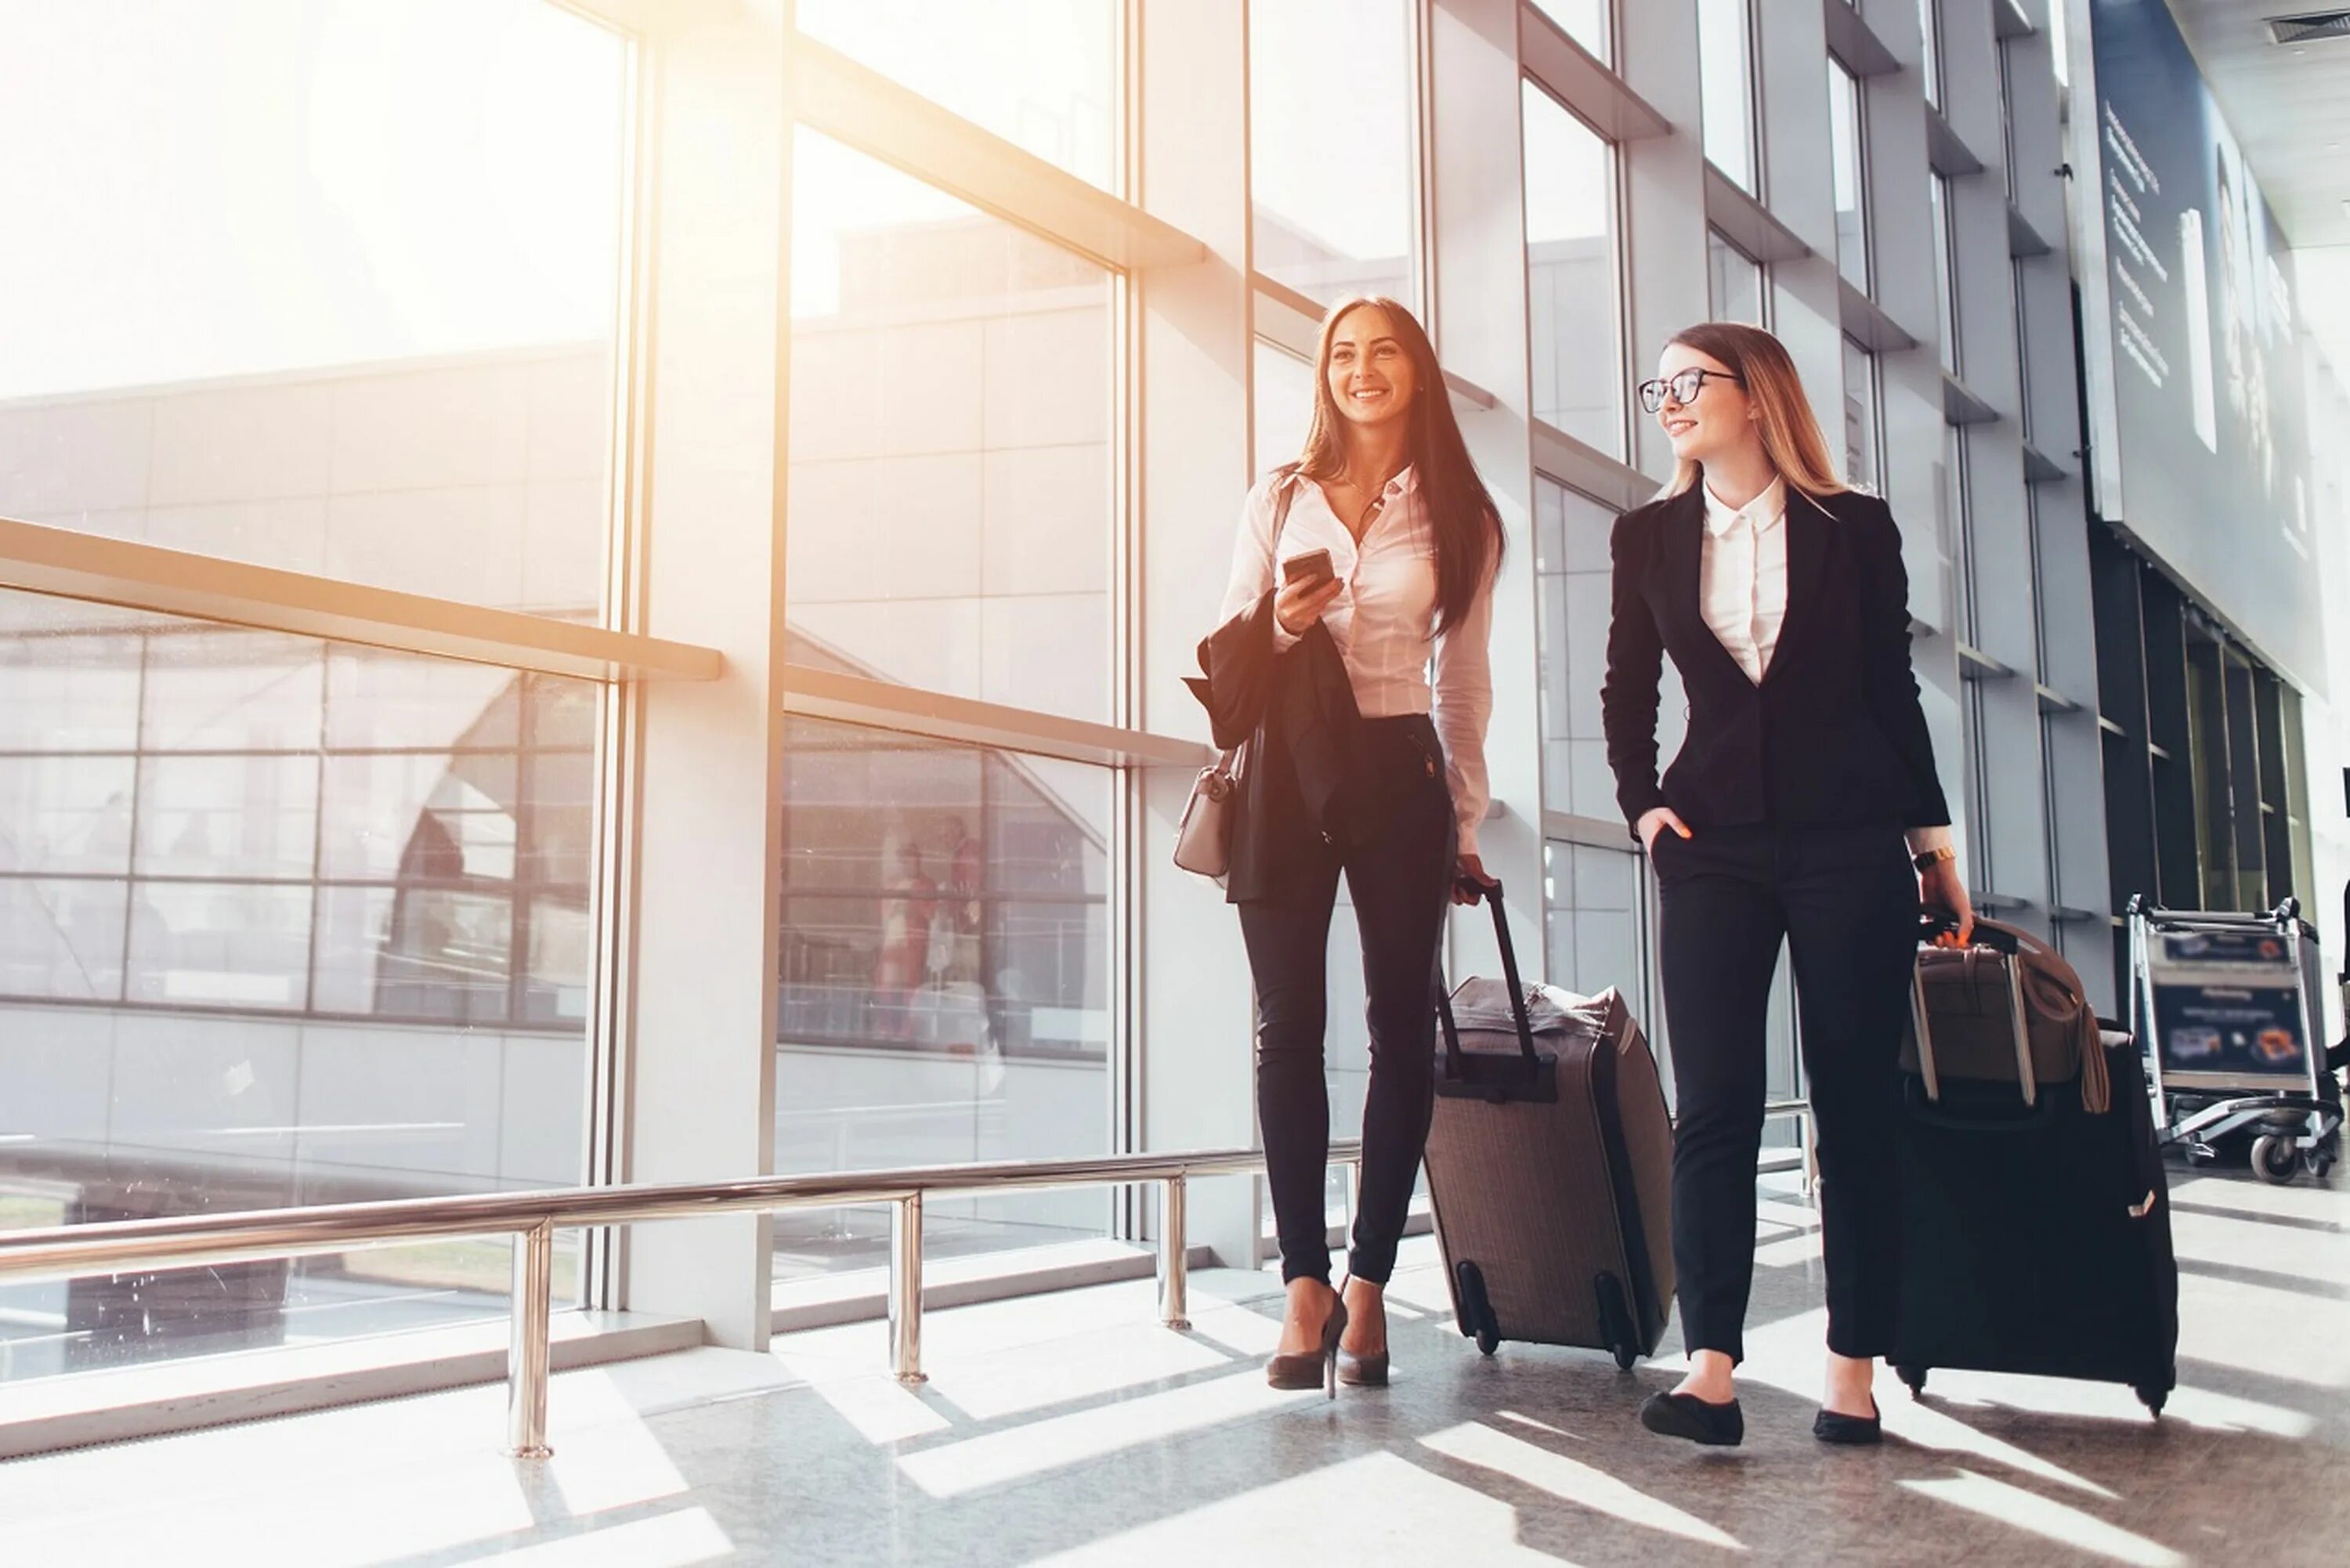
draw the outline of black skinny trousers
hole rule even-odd
[[[1257,1102],[1285,1282],[1300,1278],[1330,1279],[1325,1203],[1329,1125],[1325,1064],[1326,942],[1339,875],[1346,877],[1357,922],[1367,991],[1370,1061],[1358,1201],[1348,1268],[1352,1276],[1384,1284],[1389,1279],[1432,1114],[1434,1082],[1433,973],[1455,866],[1456,828],[1437,736],[1424,717],[1368,721],[1365,733],[1369,760],[1396,785],[1387,833],[1351,853],[1325,847],[1274,895],[1238,905],[1257,1002]]]
[[[1866,1358],[1891,1353],[1898,1304],[1900,1228],[1896,1141],[1899,1048],[1917,946],[1918,888],[1899,832],[1891,828],[1773,827],[1700,827],[1685,842],[1669,829],[1659,837],[1656,863],[1660,887],[1660,965],[1678,1100],[1670,1219],[1686,1348],[1720,1350],[1740,1360],[1755,1249],[1756,1172],[1766,1094],[1766,1011],[1783,938],[1794,961],[1801,1040],[1818,1141],[1830,1350]]]

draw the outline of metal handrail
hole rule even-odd
[[[294,1257],[471,1235],[510,1234],[515,1243],[508,1370],[508,1452],[521,1458],[547,1458],[546,1417],[551,1363],[553,1239],[556,1230],[713,1215],[886,1202],[893,1204],[888,1318],[893,1375],[906,1384],[924,1382],[920,1355],[923,1203],[926,1195],[1159,1183],[1163,1190],[1158,1266],[1159,1321],[1170,1329],[1188,1329],[1187,1183],[1190,1178],[1262,1174],[1266,1163],[1262,1149],[1230,1149],[754,1179],[704,1184],[651,1184],[414,1199],[157,1218],[0,1232],[0,1280],[84,1275],[135,1266],[158,1269]],[[1360,1144],[1339,1143],[1329,1147],[1329,1165],[1356,1167]]]

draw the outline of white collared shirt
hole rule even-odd
[[[1783,479],[1777,479],[1743,507],[1731,508],[1707,485],[1703,491],[1705,514],[1700,568],[1700,605],[1707,626],[1751,680],[1759,684],[1766,674],[1784,623],[1788,597],[1786,517],[1789,493]],[[1950,846],[1952,835],[1947,826],[1912,828],[1906,836],[1912,855]]]
[[[1742,507],[1730,507],[1707,485],[1703,493],[1705,514],[1700,572],[1700,603],[1706,624],[1751,680],[1759,684],[1766,672],[1783,622],[1787,600],[1786,488],[1783,480],[1777,479]]]
[[[1459,623],[1440,635],[1434,628],[1437,590],[1433,533],[1410,468],[1388,483],[1359,545],[1315,482],[1298,477],[1277,547],[1280,560],[1326,548],[1343,587],[1322,617],[1343,659],[1358,709],[1366,718],[1429,714],[1442,743],[1462,855],[1475,854],[1490,792],[1483,746],[1492,706],[1489,645],[1493,604],[1491,575]],[[1279,578],[1274,533],[1278,492],[1274,480],[1267,478],[1250,490],[1240,523],[1232,575],[1219,618],[1228,619],[1263,596]],[[1274,635],[1277,652],[1298,640],[1275,624]]]

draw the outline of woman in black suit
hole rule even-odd
[[[1650,1429],[1706,1443],[1738,1443],[1744,1428],[1732,1386],[1752,1272],[1768,994],[1783,940],[1792,951],[1822,1177],[1828,1314],[1826,1393],[1814,1431],[1828,1442],[1878,1441],[1873,1358],[1891,1352],[1900,1267],[1895,1133],[1898,1057],[1921,900],[1953,916],[1963,941],[1973,918],[1950,844],[1949,816],[1912,670],[1900,533],[1883,501],[1839,483],[1792,359],[1775,337],[1747,326],[1709,323],[1676,336],[1639,395],[1672,441],[1678,471],[1660,497],[1620,518],[1612,533],[1613,604],[1603,702],[1604,732],[1623,811],[1649,853],[1660,883],[1660,968],[1678,1093],[1671,1220],[1689,1376],[1642,1408]],[[1659,780],[1656,725],[1661,659],[1670,653],[1690,700],[1686,743]]]

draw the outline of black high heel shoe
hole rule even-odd
[[[1881,1413],[1871,1397],[1871,1414],[1866,1417],[1856,1417],[1822,1408],[1815,1417],[1813,1435],[1823,1442],[1848,1446],[1872,1446],[1882,1442]]]
[[[1335,1302],[1323,1327],[1320,1347],[1313,1352],[1273,1355],[1265,1365],[1269,1386],[1284,1390],[1303,1390],[1324,1386],[1328,1398],[1336,1400],[1338,1383],[1338,1343],[1347,1323],[1347,1312],[1342,1296]]]
[[[1742,1442],[1743,1430],[1742,1411],[1736,1398],[1719,1405],[1689,1394],[1674,1392],[1653,1395],[1641,1406],[1640,1421],[1650,1431],[1709,1446],[1737,1446]]]

